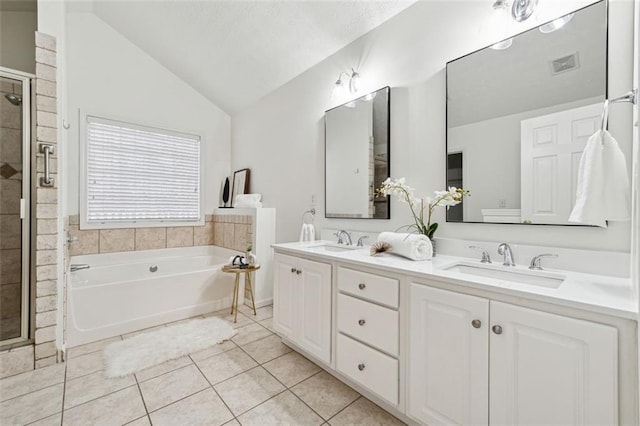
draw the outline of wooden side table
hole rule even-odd
[[[221,271],[228,273],[235,273],[235,278],[234,291],[231,310],[230,314],[234,314],[235,311],[234,323],[237,322],[239,287],[239,279],[241,274],[245,273],[245,282],[248,286],[253,308],[254,315],[257,315],[256,311],[251,279],[251,273],[261,268],[259,264],[249,265],[247,268],[240,268],[236,265],[224,265]]]

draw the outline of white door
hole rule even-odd
[[[294,338],[295,325],[296,321],[296,303],[297,299],[296,290],[296,283],[298,279],[297,270],[298,259],[293,257],[279,254],[274,254],[274,288],[273,311],[273,322],[274,330],[279,334],[290,339]]]
[[[542,224],[568,224],[568,218],[575,201],[577,181],[577,174],[581,156],[589,137],[599,129],[603,104],[590,105],[521,121],[521,221]]]
[[[485,299],[432,288],[417,284],[411,284],[410,293],[410,321],[409,330],[410,336],[409,381],[409,414],[424,424],[471,425],[486,425],[488,421],[488,357],[489,301]]]
[[[613,327],[586,321],[573,319],[493,301],[491,305],[490,370],[490,424],[495,425],[614,425],[618,423],[617,372],[617,330]],[[497,325],[502,330],[493,330]]]
[[[330,362],[331,346],[331,266],[327,264],[299,259],[299,268],[302,272],[298,276],[297,290],[298,306],[297,322],[299,326],[296,340],[299,345],[318,358],[328,363]]]

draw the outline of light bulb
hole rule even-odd
[[[346,92],[346,88],[343,81],[342,80],[340,76],[336,82],[335,82],[331,95],[331,99],[338,99],[344,96],[345,92]]]
[[[491,49],[496,50],[503,50],[509,48],[512,44],[514,39],[510,38],[496,43],[490,46]]]
[[[356,71],[352,69],[352,74],[349,83],[349,89],[352,94],[354,94],[358,92],[360,84],[360,75]]]
[[[572,13],[554,20],[539,27],[540,32],[545,34],[553,32],[561,28],[569,22],[572,18],[574,14]]]

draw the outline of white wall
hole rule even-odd
[[[278,208],[277,241],[292,241],[298,237],[302,213],[311,206],[312,194],[317,200],[316,226],[368,231],[393,230],[410,222],[410,214],[405,204],[392,200],[392,220],[354,220],[324,219],[324,148],[323,117],[324,111],[346,100],[329,101],[332,86],[340,72],[355,66],[364,78],[362,94],[387,85],[391,86],[391,176],[405,177],[418,194],[429,195],[445,186],[445,66],[446,62],[537,24],[533,19],[521,25],[500,20],[488,2],[466,1],[430,1],[417,3],[251,106],[232,117],[232,169],[251,167],[252,191],[262,193],[265,205]],[[614,223],[607,229],[573,227],[444,223],[444,211],[436,216],[441,225],[436,236],[491,241],[499,240],[539,245],[629,251],[630,224]],[[633,3],[625,0],[611,0],[609,35],[609,92],[614,95],[625,93],[631,86]],[[611,111],[609,127],[627,153],[631,146],[631,117],[629,105],[616,105]],[[539,6],[540,22],[593,2],[541,0]]]
[[[599,102],[599,98],[588,98],[582,100],[549,107],[510,115],[455,127],[448,129],[448,153],[463,151],[463,186],[472,193],[464,202],[464,221],[483,222],[482,209],[498,209],[500,200],[506,200],[506,208],[518,210],[521,206],[521,121],[527,119],[592,104]],[[495,163],[495,159],[500,159],[499,168]]]
[[[37,15],[35,11],[0,11],[0,66],[34,74],[35,72],[35,33],[36,29]]]
[[[230,151],[230,117],[224,112],[129,41],[92,13],[68,13],[67,18],[67,41],[68,117],[71,127],[68,131],[67,192],[67,214],[77,214],[79,205],[78,193],[79,183],[79,111],[107,118],[113,118],[144,125],[200,135],[202,139],[202,154],[204,158],[204,181],[205,213],[211,213],[218,204],[221,179],[229,175]]]

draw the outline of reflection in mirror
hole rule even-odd
[[[361,218],[386,219],[390,217],[389,198],[375,198],[375,190],[390,174],[389,165],[390,129],[389,125],[390,111],[390,88],[386,87],[355,100],[327,111],[325,117],[325,217],[330,218]]]
[[[604,0],[573,13],[564,26],[546,24],[513,37],[510,46],[502,42],[447,63],[447,186],[465,187],[472,195],[461,204],[447,211],[447,221],[542,224],[566,224],[575,200],[578,165],[587,140],[600,126],[600,118],[606,93],[607,29],[607,8]]]

